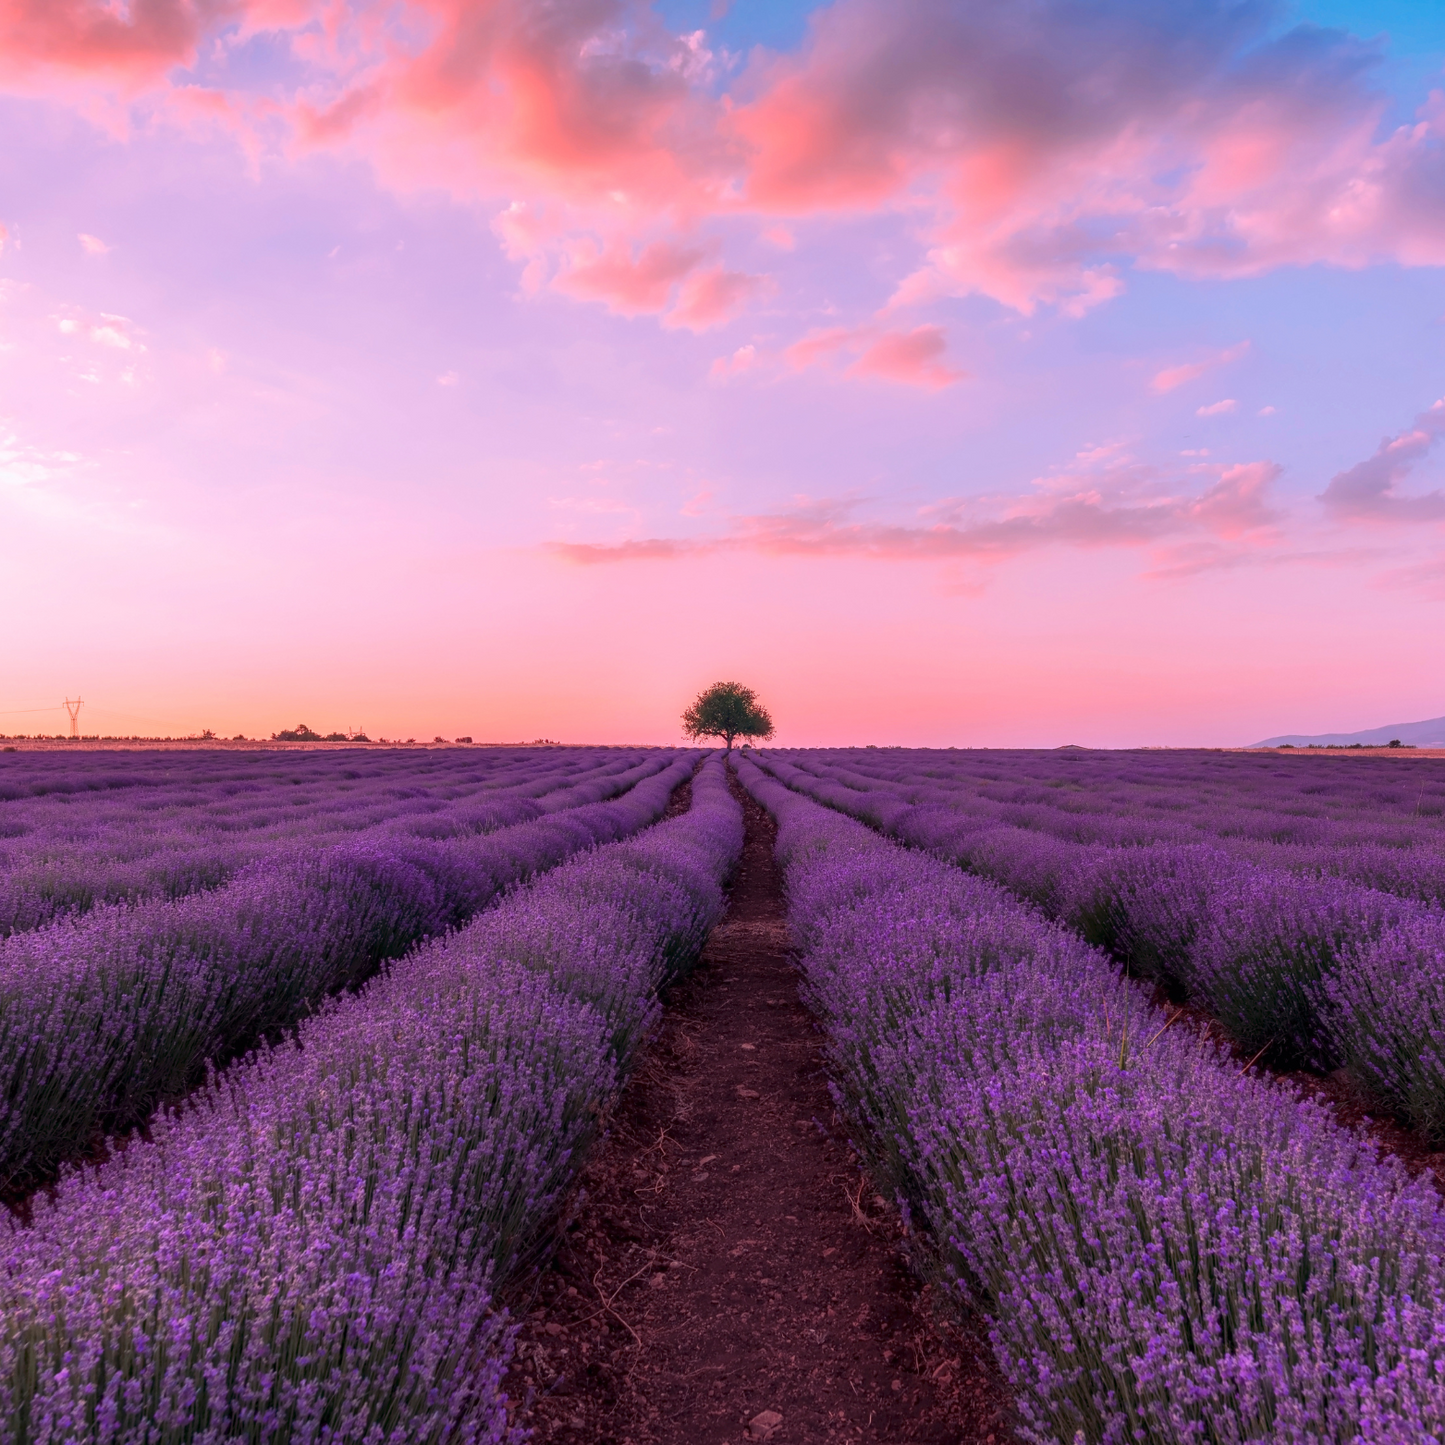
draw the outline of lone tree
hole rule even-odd
[[[720,682],[701,693],[682,718],[684,732],[689,738],[716,737],[724,739],[728,752],[738,737],[766,740],[774,736],[774,726],[768,711],[759,703],[753,690],[734,682]]]

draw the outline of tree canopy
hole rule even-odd
[[[702,692],[682,716],[684,734],[691,738],[718,737],[723,739],[729,752],[735,739],[740,737],[766,740],[774,735],[774,724],[767,710],[759,703],[753,690],[735,682],[719,682]]]

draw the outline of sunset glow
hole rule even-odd
[[[84,732],[266,734],[296,722],[394,737],[677,743],[681,708],[718,677],[754,686],[777,720],[779,745],[1243,744],[1275,733],[1343,731],[1445,713],[1439,674],[1445,567],[1445,18],[1428,0],[1132,0],[981,5],[948,0],[659,0],[129,0],[0,0],[0,734],[63,730],[62,696],[85,694]]]

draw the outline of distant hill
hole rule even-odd
[[[1424,721],[1392,725],[1351,733],[1335,733],[1316,735],[1290,734],[1271,738],[1249,746],[1260,747],[1276,747],[1287,743],[1297,746],[1334,744],[1339,745],[1356,744],[1382,746],[1394,739],[1420,747],[1445,747],[1445,716]]]

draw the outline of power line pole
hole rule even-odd
[[[70,718],[70,737],[73,741],[79,738],[78,725],[78,716],[82,703],[82,699],[78,697],[73,702],[67,697],[65,701],[65,706]]]

